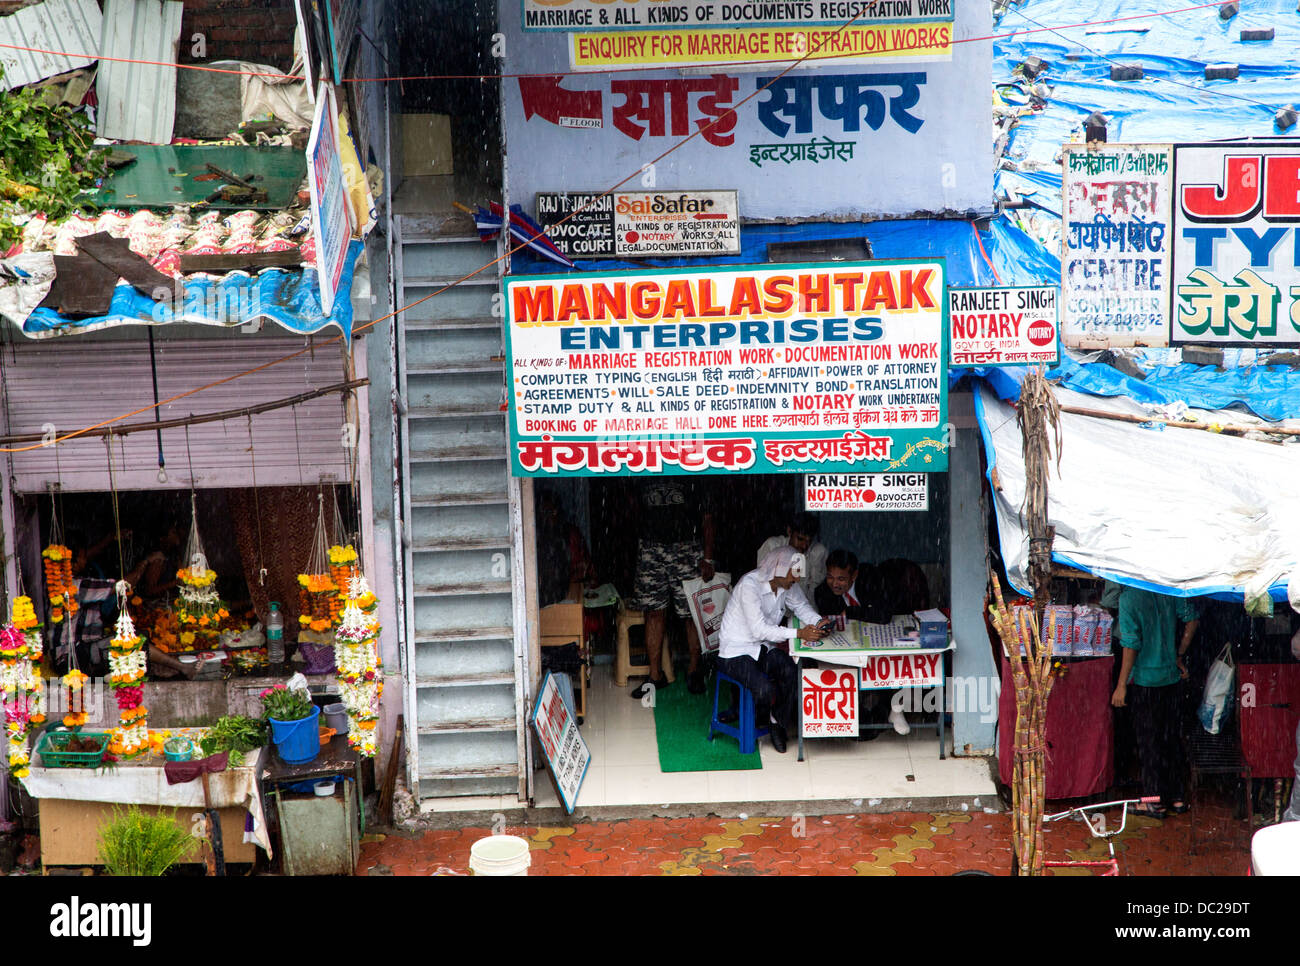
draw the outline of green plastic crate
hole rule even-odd
[[[64,750],[76,733],[68,731],[46,731],[41,737],[35,749],[36,753],[40,755],[43,765],[48,768],[79,767],[98,767],[101,763],[111,736],[106,733],[83,732],[78,736],[84,739],[97,739],[99,746],[98,751],[82,751],[76,752]]]

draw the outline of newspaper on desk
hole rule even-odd
[[[896,615],[887,625],[854,620],[844,621],[843,629],[833,630],[819,641],[798,641],[798,651],[803,652],[859,651],[886,648],[915,648],[919,646],[919,626],[911,615]]]

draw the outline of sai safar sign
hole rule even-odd
[[[1300,146],[1293,142],[1253,141],[1247,142],[1176,145],[1174,151],[1174,232],[1171,288],[1171,343],[1267,347],[1300,346]]]
[[[943,261],[929,260],[750,266],[512,278],[505,282],[512,472],[521,476],[630,476],[731,473],[934,472],[946,470],[946,335]]]

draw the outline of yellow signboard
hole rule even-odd
[[[819,61],[861,62],[881,59],[948,60],[952,53],[952,24],[940,22],[917,24],[855,25],[840,29],[829,27],[728,27],[571,34],[571,68],[578,71],[640,66],[669,67],[700,67],[713,65],[776,64],[804,58]]]

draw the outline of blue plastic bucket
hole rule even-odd
[[[311,713],[308,717],[292,721],[269,719],[272,731],[272,739],[281,758],[287,764],[303,764],[311,761],[317,756],[320,746],[318,721],[320,712],[318,707],[313,706]]]

